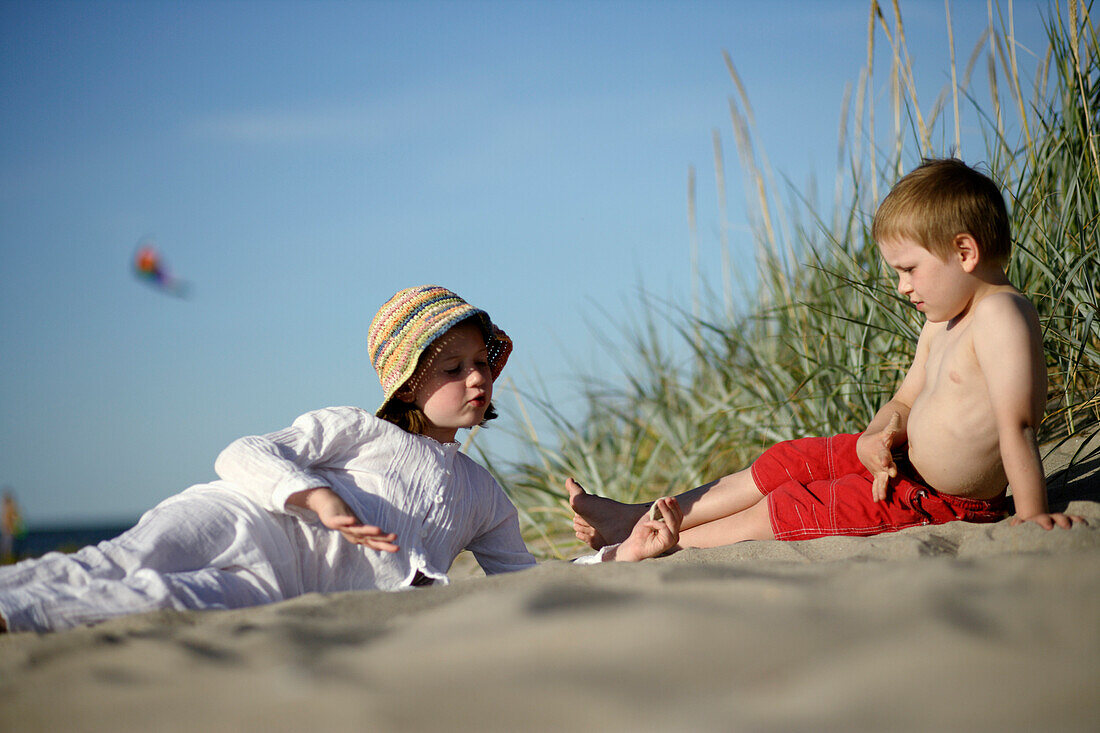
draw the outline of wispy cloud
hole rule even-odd
[[[215,113],[196,121],[190,129],[198,137],[221,141],[262,145],[273,145],[324,142],[347,143],[351,142],[370,143],[385,139],[393,130],[392,125],[367,106],[343,109],[293,110],[258,110]]]
[[[287,104],[263,108],[216,111],[198,119],[190,126],[191,133],[198,137],[219,141],[263,145],[283,145],[325,143],[369,145],[394,142],[415,135],[422,135],[448,123],[448,117],[458,110],[466,110],[483,103],[482,95],[470,91],[460,94],[449,88],[420,88],[405,89],[400,93],[326,104],[295,100]]]

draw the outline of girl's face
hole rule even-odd
[[[453,442],[458,428],[471,428],[481,423],[491,400],[493,384],[485,341],[481,331],[475,324],[467,322],[454,326],[429,347],[429,355],[421,364],[410,380],[394,396],[415,404],[425,415],[430,424],[424,434],[442,443]]]

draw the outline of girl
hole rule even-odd
[[[192,487],[149,510],[134,528],[114,539],[69,555],[53,553],[0,570],[0,630],[55,630],[154,609],[223,609],[270,603],[306,593],[372,589],[393,590],[447,580],[446,572],[461,549],[470,549],[487,574],[518,570],[536,563],[521,539],[516,511],[490,473],[457,450],[456,430],[476,426],[496,416],[491,404],[493,382],[507,362],[512,342],[484,313],[443,287],[425,286],[402,290],[381,307],[371,324],[367,347],[386,396],[374,416],[356,407],[327,408],[302,415],[287,430],[236,440],[220,454],[214,466],[221,480]]]

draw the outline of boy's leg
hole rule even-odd
[[[757,487],[749,468],[682,493],[676,497],[683,511],[682,537],[684,531],[730,517],[758,505],[763,506],[766,519],[766,502],[761,502],[763,495]],[[637,504],[625,504],[589,494],[576,482],[569,478],[566,485],[571,507],[575,511],[574,526],[577,537],[595,549],[625,540],[639,519],[649,507],[649,503]],[[730,540],[716,544],[727,544],[740,540]],[[766,528],[770,535],[770,523]]]
[[[683,548],[706,548],[728,545],[748,540],[770,540],[774,538],[767,501],[760,501],[741,511],[703,523],[680,533],[679,546]]]

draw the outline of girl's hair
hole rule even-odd
[[[377,416],[394,424],[408,432],[421,435],[425,434],[429,424],[426,416],[415,404],[395,399],[388,402],[383,413]],[[481,424],[482,425],[498,416],[490,401]]]
[[[377,416],[396,425],[408,432],[421,435],[425,434],[430,423],[421,409],[414,403],[395,398],[386,401]],[[467,323],[471,323],[477,326],[488,344],[492,336],[486,332],[486,327],[483,319],[476,314],[462,320],[450,327],[448,331]],[[415,379],[417,375],[429,357],[430,352],[426,350],[419,355],[415,370],[405,384]],[[498,414],[490,401],[481,423],[482,427],[489,421],[497,418]]]

